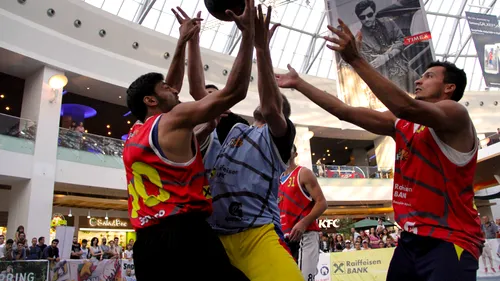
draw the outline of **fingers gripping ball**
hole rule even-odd
[[[225,10],[230,10],[238,16],[244,12],[245,6],[245,0],[204,0],[207,9],[211,15],[220,20],[225,21],[232,21],[232,19],[226,14]]]

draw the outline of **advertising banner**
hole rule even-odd
[[[331,260],[331,280],[334,281],[382,280],[386,280],[388,268],[395,248],[387,248],[385,249],[377,249],[357,251],[350,252],[332,253],[330,258]]]
[[[65,281],[69,280],[74,281],[122,281],[119,278],[122,264],[120,259],[110,259],[101,261],[93,260],[65,260],[57,263],[51,266],[50,277],[50,281]]]
[[[14,261],[10,262],[6,261],[4,262],[0,262],[0,281],[12,281],[16,280],[37,281],[46,281],[48,277],[48,261]]]
[[[317,273],[315,277],[315,281],[329,281],[331,280],[330,269],[331,262],[330,261],[330,253],[320,253],[319,258],[317,269]]]
[[[425,71],[427,65],[433,61],[433,52],[430,40],[431,36],[425,16],[425,12],[419,0],[394,1],[390,0],[325,0],[325,6],[327,7],[329,24],[335,27],[339,27],[338,20],[338,15],[342,15],[341,19],[348,25],[354,35],[360,32],[362,36],[360,47],[361,55],[375,68],[394,83],[409,93],[414,93],[414,83]],[[347,63],[345,63],[336,52],[335,56],[338,75],[338,97],[346,103],[352,106],[361,106],[373,109],[383,109],[384,105],[377,99],[366,85]]]
[[[477,55],[482,69],[485,82],[488,87],[500,87],[500,74],[499,70],[500,50],[500,29],[497,16],[477,13],[466,12],[466,17],[471,31],[471,35],[476,48]]]
[[[135,273],[135,269],[134,264],[132,260],[122,260],[122,265],[120,274],[118,278],[117,277],[117,281],[136,281]]]

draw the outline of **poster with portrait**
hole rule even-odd
[[[413,94],[415,87],[414,83],[425,71],[427,65],[433,61],[433,52],[430,32],[428,26],[424,9],[420,0],[325,0],[325,6],[327,10],[329,24],[335,27],[339,27],[338,20],[339,16],[349,27],[355,36],[359,31],[362,36],[360,47],[361,56],[382,74],[408,93]],[[335,57],[338,74],[338,97],[349,105],[367,107],[373,109],[384,109],[384,105],[376,98],[368,87],[349,65],[341,59],[337,52]]]
[[[466,16],[476,50],[483,73],[486,85],[490,87],[500,88],[500,73],[499,69],[500,57],[500,28],[499,21],[496,15],[482,14],[469,12],[465,12]]]

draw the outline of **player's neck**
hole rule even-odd
[[[285,174],[289,174],[290,173],[298,167],[294,162],[295,159],[291,159],[290,162],[289,166],[288,167],[285,171]]]

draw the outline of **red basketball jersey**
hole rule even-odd
[[[289,234],[294,226],[303,218],[309,214],[314,206],[314,202],[309,194],[308,194],[306,189],[300,185],[299,176],[302,167],[298,166],[287,176],[283,176],[280,180],[280,184],[278,198],[278,204],[280,211],[280,218],[282,230],[284,234]],[[316,220],[306,228],[306,231],[319,231],[319,227]]]
[[[461,153],[448,146],[440,140],[430,128],[403,120],[399,120],[396,124],[396,155],[393,194],[393,204],[396,222],[408,231],[418,235],[435,237],[453,243],[479,258],[483,240],[481,233],[479,216],[474,201],[473,179],[475,172],[477,157],[477,147],[472,153]]]
[[[145,123],[135,124],[131,129],[123,151],[123,159],[126,171],[129,195],[128,199],[129,215],[132,224],[135,229],[144,228],[158,223],[160,218],[190,212],[205,212],[208,216],[212,212],[210,189],[205,175],[205,171],[199,147],[194,136],[192,141],[196,148],[196,155],[188,163],[174,163],[163,156],[157,141],[157,125],[162,115],[157,115],[147,119]]]

